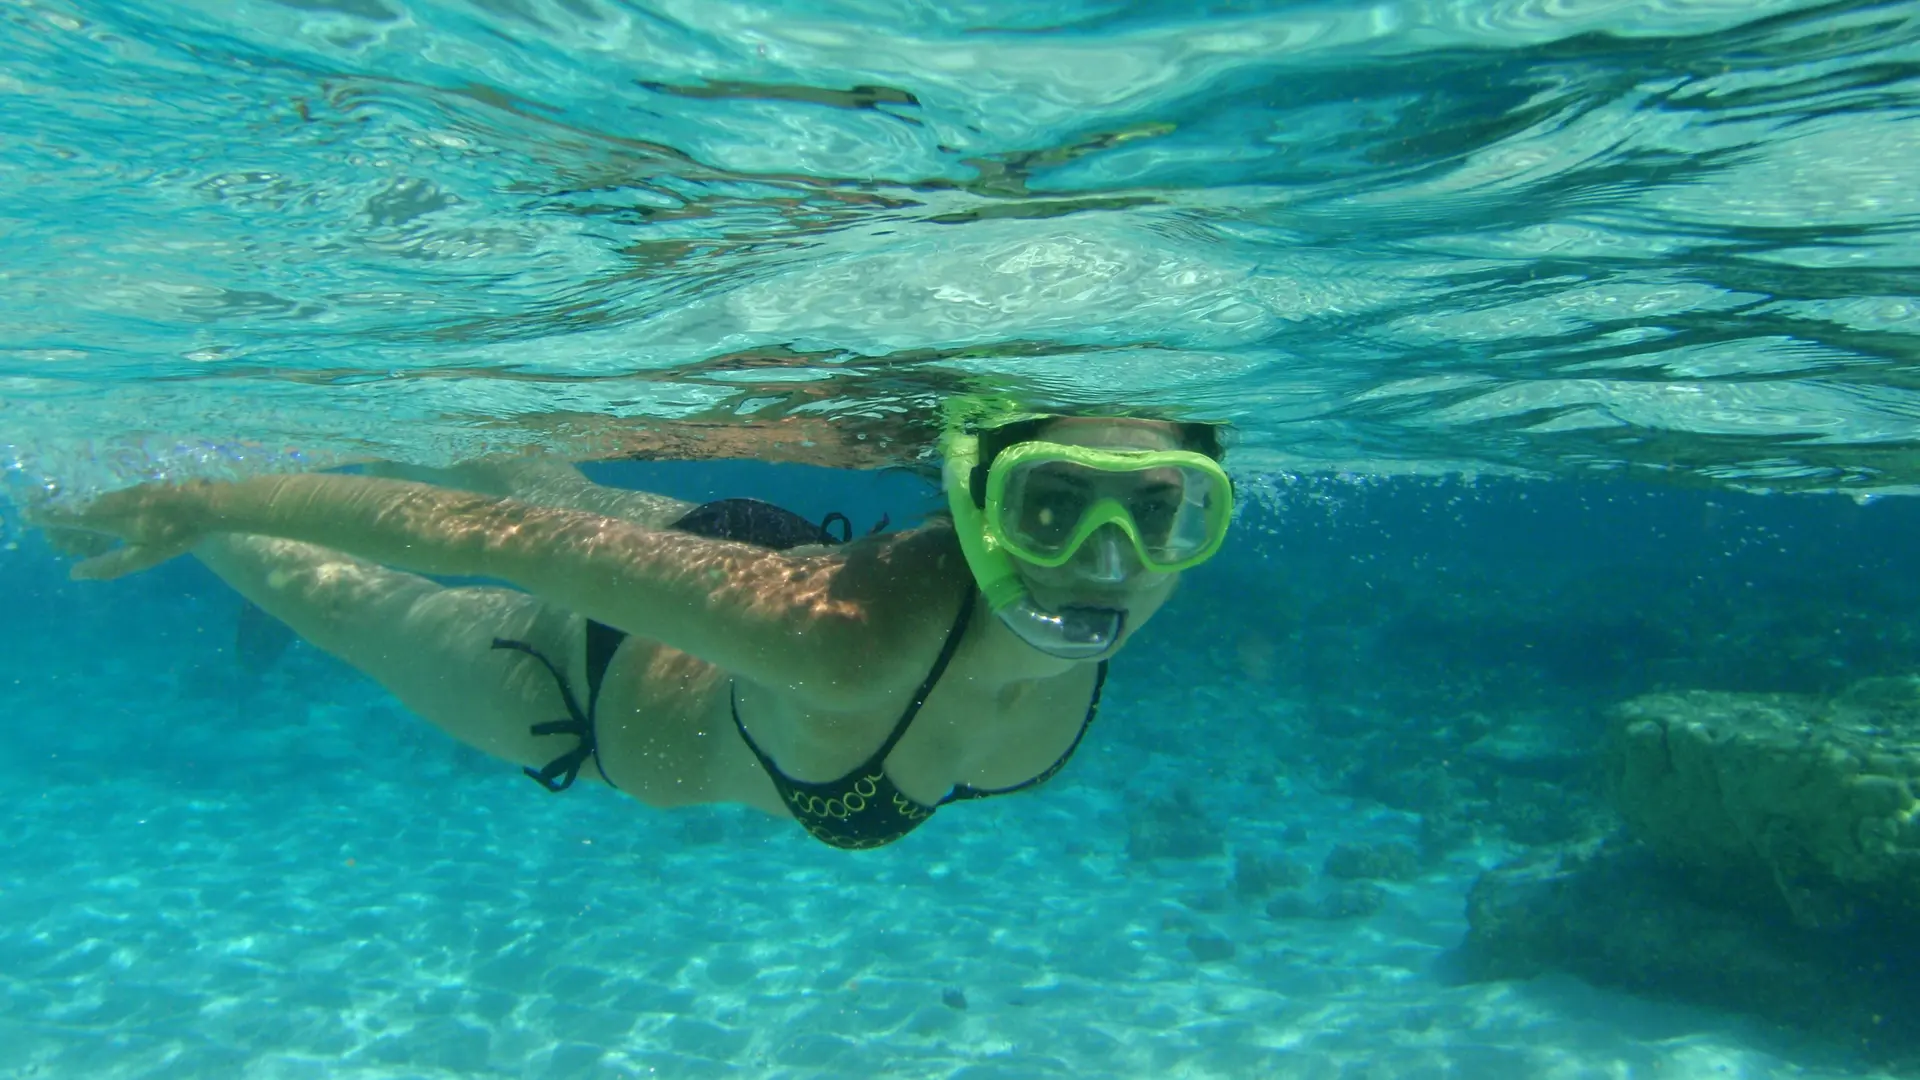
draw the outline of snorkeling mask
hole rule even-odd
[[[1232,484],[1216,461],[1197,452],[1102,449],[1041,441],[1020,442],[999,452],[988,466],[983,488],[976,483],[980,438],[956,429],[945,439],[943,477],[962,550],[992,610],[1021,638],[1040,651],[1065,659],[1091,659],[1109,650],[1122,634],[1125,613],[1115,609],[1072,606],[1049,612],[1035,603],[1015,569],[1014,558],[1045,567],[1063,566],[1099,533],[1107,546],[1098,553],[1103,567],[1113,561],[1112,545],[1124,537],[1148,572],[1175,573],[1208,560],[1222,545],[1232,514]]]

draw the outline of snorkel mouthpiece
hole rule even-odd
[[[1081,607],[1065,607],[1055,613],[1040,608],[1029,596],[1023,595],[1011,605],[996,611],[1003,623],[1025,642],[1037,650],[1062,659],[1075,660],[1094,659],[1108,652],[1120,638],[1124,626],[1125,612],[1116,609]]]

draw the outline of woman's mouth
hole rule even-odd
[[[1126,612],[1123,608],[1070,605],[1050,609],[1028,596],[997,613],[1003,623],[1030,646],[1055,657],[1071,660],[1086,660],[1104,655],[1116,646],[1125,630]]]

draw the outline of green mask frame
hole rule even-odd
[[[1131,540],[1145,570],[1171,574],[1197,565],[1212,557],[1223,543],[1232,512],[1232,483],[1214,459],[1189,451],[1151,451],[1109,450],[1045,442],[1021,443],[1001,451],[987,480],[986,509],[974,504],[971,479],[979,462],[979,437],[955,429],[943,441],[944,464],[943,479],[964,556],[992,609],[998,612],[1026,595],[1013,559],[1048,567],[1064,565],[1097,530],[1112,524]],[[1203,475],[1217,494],[1206,506],[1206,541],[1194,552],[1176,560],[1159,561],[1148,551],[1132,514],[1114,498],[1102,498],[1087,509],[1058,553],[1021,550],[991,524],[995,510],[1004,495],[1007,476],[1016,465],[1028,462],[1063,461],[1087,469],[1122,473],[1168,466]]]
[[[1055,567],[1067,564],[1094,533],[1110,525],[1130,539],[1144,569],[1156,573],[1175,573],[1208,561],[1221,547],[1230,523],[1233,506],[1233,485],[1218,463],[1205,455],[1186,450],[1106,449],[1034,440],[1004,448],[992,463],[986,485],[984,518],[988,536],[1015,558],[1038,566]],[[1197,529],[1188,550],[1178,556],[1151,550],[1133,513],[1120,499],[1109,496],[1099,498],[1081,512],[1070,533],[1049,552],[1021,539],[1008,517],[1010,477],[1024,466],[1048,466],[1057,462],[1085,473],[1136,474],[1146,470],[1164,469],[1181,473],[1188,479],[1182,490],[1195,487],[1210,496],[1194,507],[1190,524]]]

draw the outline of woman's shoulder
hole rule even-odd
[[[864,538],[832,550],[839,563],[828,595],[856,606],[870,632],[880,639],[877,643],[888,653],[901,649],[915,653],[917,644],[932,639],[936,650],[973,579],[949,522],[937,521],[913,528]]]
[[[814,694],[814,705],[827,704],[838,713],[896,703],[900,693],[918,683],[939,652],[973,579],[950,526],[936,521],[924,526],[857,539],[844,545],[803,549],[787,568],[785,589],[791,606],[809,612],[806,633],[815,649],[820,667],[840,673],[829,682],[837,691],[831,695]]]
[[[913,528],[861,538],[834,550],[843,561],[848,584],[878,589],[877,595],[898,601],[919,603],[938,597],[942,608],[949,607],[971,576],[950,522],[935,520]]]

